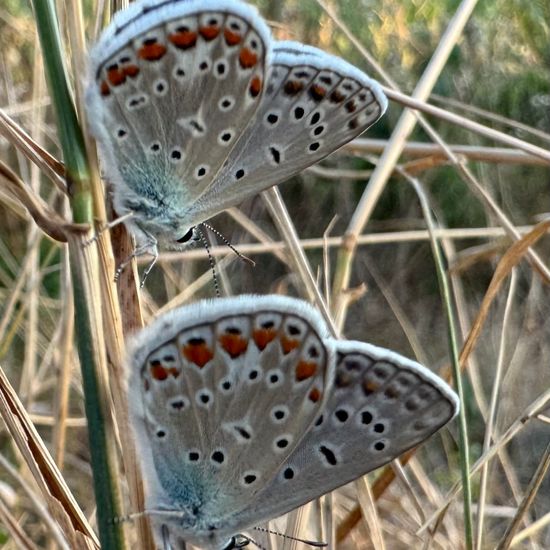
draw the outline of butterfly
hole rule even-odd
[[[358,341],[341,341],[330,338],[325,324],[316,309],[304,301],[286,296],[244,296],[204,300],[163,314],[134,338],[127,358],[130,413],[146,485],[146,507],[160,548],[185,548],[185,541],[203,548],[227,550],[245,545],[251,539],[243,534],[249,528],[282,515],[381,466],[424,441],[452,419],[458,411],[458,398],[446,383],[419,364],[389,350]]]
[[[319,49],[294,42],[273,40],[267,26],[254,8],[239,0],[139,0],[115,16],[91,51],[86,103],[91,129],[97,140],[105,174],[112,185],[114,207],[137,240],[135,255],[147,253],[157,259],[158,248],[181,249],[197,237],[195,227],[214,215],[294,175],[333,152],[371,126],[386,110],[387,100],[379,84],[352,65]]]

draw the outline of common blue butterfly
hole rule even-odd
[[[185,540],[202,548],[227,549],[243,546],[248,540],[242,531],[279,516],[386,463],[430,437],[454,416],[459,408],[456,395],[442,380],[420,365],[386,349],[356,341],[338,341],[330,338],[324,321],[313,307],[303,301],[284,296],[244,296],[197,302],[162,315],[133,339],[128,358],[129,403],[147,490],[146,508],[161,548],[185,548]]]
[[[158,246],[177,250],[194,237],[194,227],[217,213],[288,178],[333,152],[377,121],[388,105],[379,84],[345,61],[313,47],[294,42],[273,40],[268,28],[254,8],[238,0],[138,0],[117,15],[92,49],[86,103],[91,127],[97,139],[107,179],[112,183],[114,207],[119,216],[131,215],[125,222],[137,240],[136,254],[158,255]]]

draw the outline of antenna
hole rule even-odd
[[[201,241],[207,252],[211,269],[213,276],[214,285],[217,299],[221,297],[221,295],[217,277],[214,260],[211,254],[209,245],[205,235],[200,226],[209,227],[202,223],[196,226],[197,231],[199,235]]]
[[[198,225],[205,227],[221,239],[224,244],[228,247],[242,260],[254,267],[256,265],[254,261],[241,253],[235,248],[223,234],[214,228],[208,223],[203,222]]]
[[[281,536],[282,538],[294,541],[303,543],[311,546],[315,548],[324,548],[328,546],[328,544],[323,542],[312,541],[298,538],[290,536],[280,532],[265,528],[261,527],[254,527],[253,529],[261,532],[273,534],[277,536]]]

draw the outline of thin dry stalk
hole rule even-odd
[[[550,219],[537,224],[533,230],[512,245],[503,257],[496,268],[490,285],[485,295],[477,316],[468,337],[465,342],[461,353],[460,360],[461,365],[464,366],[478,339],[488,314],[490,306],[498,293],[502,284],[513,268],[520,262],[531,247],[550,230]]]
[[[429,362],[420,342],[414,326],[391,289],[377,269],[375,260],[371,257],[365,255],[361,260],[364,269],[372,277],[393,313],[399,325],[403,331],[417,361],[422,364],[427,365]]]
[[[8,507],[0,496],[0,521],[7,530],[13,540],[17,542],[18,547],[22,550],[38,550],[38,548],[25,533],[20,526],[20,520],[13,516]]]
[[[510,277],[510,281],[504,314],[501,333],[498,356],[492,390],[489,414],[486,422],[485,435],[483,445],[483,452],[487,452],[494,437],[493,431],[495,426],[497,410],[502,380],[505,356],[506,356],[507,328],[509,327],[517,281],[516,271],[512,270]],[[480,479],[480,485],[478,501],[477,528],[476,547],[481,550],[483,538],[484,517],[484,513],[487,495],[487,488],[489,472],[487,463],[482,469]]]
[[[525,540],[532,537],[537,534],[550,524],[550,512],[549,512],[515,535],[511,542],[510,547],[514,548],[520,544]]]
[[[323,234],[323,275],[324,295],[324,299],[328,309],[330,310],[330,283],[331,279],[330,264],[329,249],[328,242],[329,236],[339,216],[335,215],[326,228]],[[301,239],[300,243],[303,249],[303,242]]]
[[[462,145],[448,145],[453,154],[469,161],[478,161],[487,163],[510,164],[533,165],[548,166],[548,161],[537,156],[529,154],[519,149]],[[402,156],[416,158],[429,157],[450,160],[437,144],[409,141],[403,146]],[[363,155],[374,154],[381,154],[388,146],[388,140],[365,138],[358,138],[346,145],[343,150],[351,153]]]
[[[472,113],[487,120],[501,124],[534,136],[545,141],[550,142],[550,134],[527,125],[520,122],[469,104],[466,104],[453,98],[440,96],[436,94],[432,94],[431,99],[449,106],[456,107],[469,113]]]
[[[360,235],[357,240],[357,246],[369,245],[390,244],[425,241],[429,240],[430,236],[429,231],[424,230],[417,230],[385,232]],[[433,232],[437,239],[454,239],[458,240],[486,238],[496,238],[506,236],[505,230],[500,227],[482,227],[478,228],[459,228],[455,229],[437,228]],[[241,253],[249,255],[262,254],[276,254],[286,248],[286,243],[279,241],[257,243],[244,243],[238,245],[238,249]],[[345,239],[342,235],[324,238],[303,239],[299,240],[301,246],[304,250],[313,249],[332,248],[341,246]],[[159,258],[159,264],[170,262],[184,262],[196,259],[205,259],[204,250],[189,250],[182,252],[163,252]],[[210,249],[211,256],[215,257],[226,256],[228,252],[226,246],[215,246]],[[533,230],[534,225],[517,227],[521,235]],[[138,258],[138,264],[148,263],[148,259]]]
[[[88,523],[66,484],[38,433],[29,418],[16,394],[0,367],[0,412],[19,450],[23,456],[50,510],[51,514],[61,526],[68,541],[75,541],[83,536],[87,537],[99,548],[99,542],[92,528]],[[69,526],[73,526],[71,530],[67,530]]]
[[[68,550],[67,543],[57,523],[44,505],[44,501],[30,486],[24,478],[20,471],[13,466],[1,453],[0,455],[0,463],[3,468],[16,482],[23,492],[30,500],[35,510],[45,523],[52,535],[52,540],[56,542],[61,549]]]
[[[371,540],[374,550],[383,550],[386,548],[378,514],[376,506],[376,501],[367,479],[364,475],[362,478],[356,481],[357,494],[360,507],[364,518],[368,526]]]
[[[25,132],[21,126],[8,116],[6,112],[0,109],[0,134],[19,150],[33,164],[39,167],[41,172],[49,178],[57,187],[61,192],[66,192],[66,187],[64,177],[64,166],[37,143]]]
[[[278,189],[275,187],[261,193],[280,232],[288,247],[290,256],[293,262],[294,268],[299,275],[300,279],[303,284],[309,300],[314,301],[324,318],[333,336],[337,336],[339,332],[335,327],[333,321],[317,285],[308,261],[302,248],[295,228]]]
[[[70,385],[73,361],[74,315],[74,305],[72,297],[68,259],[64,255],[62,277],[64,282],[62,291],[65,298],[65,304],[62,315],[61,324],[62,328],[61,332],[60,353],[59,361],[60,365],[54,397],[54,412],[55,422],[52,437],[52,442],[54,459],[60,470],[63,470],[67,429],[67,421],[69,413],[69,405]]]
[[[470,477],[477,473],[481,468],[485,464],[490,460],[498,453],[525,428],[529,421],[537,418],[548,406],[550,402],[550,389],[539,395],[511,424],[507,430],[497,439],[487,452],[482,455],[471,468],[470,473]],[[419,534],[429,527],[450,504],[455,497],[461,492],[462,488],[460,483],[456,483],[444,498],[442,505],[439,509],[430,516],[419,530]]]
[[[384,91],[390,100],[392,99],[406,107],[431,115],[445,121],[456,125],[462,128],[511,147],[516,148],[528,154],[533,155],[543,160],[548,164],[550,163],[550,152],[543,148],[537,146],[525,141],[503,133],[450,112],[439,108],[419,100],[413,96],[408,96],[394,89],[383,87]],[[448,147],[444,150],[447,154]]]
[[[540,461],[536,471],[527,489],[526,494],[513,520],[508,527],[502,539],[497,546],[497,550],[505,550],[510,547],[514,536],[519,528],[521,522],[524,521],[524,517],[532,504],[550,467],[550,443],[546,448]]]
[[[422,523],[425,519],[425,514],[422,508],[422,503],[415,493],[405,470],[398,460],[393,460],[391,465],[405,491],[406,497],[411,503],[418,516],[418,518]]]

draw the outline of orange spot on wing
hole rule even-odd
[[[108,69],[107,74],[107,78],[110,84],[114,86],[118,86],[123,84],[127,80],[123,70],[119,70],[117,66],[116,68]]]
[[[102,96],[106,96],[110,95],[110,89],[108,84],[107,81],[103,80],[100,85],[100,92]]]
[[[240,64],[242,68],[247,69],[251,68],[256,65],[257,61],[257,55],[252,51],[245,47],[240,50],[239,58]]]
[[[320,101],[325,97],[326,93],[326,89],[318,84],[315,84],[311,86],[309,91],[312,98],[316,101]]]
[[[317,368],[317,363],[313,362],[308,362],[301,360],[296,367],[296,371],[295,372],[297,381],[302,381],[307,379],[315,375]]]
[[[321,393],[315,386],[310,392],[308,396],[309,400],[313,402],[317,402],[321,397]]]
[[[252,97],[256,97],[260,94],[262,87],[262,80],[257,76],[255,76],[251,81],[249,90]]]
[[[153,379],[160,381],[166,380],[169,374],[167,370],[163,367],[160,361],[156,360],[151,362],[150,367],[150,372]]]
[[[181,32],[177,32],[169,35],[168,40],[179,49],[188,49],[195,46],[197,39],[198,33],[191,31],[185,31]]]
[[[286,82],[284,86],[284,90],[287,95],[295,95],[299,93],[303,90],[304,85],[303,83],[299,81],[290,80]]]
[[[259,350],[264,350],[268,343],[270,343],[276,336],[276,330],[272,328],[270,329],[258,329],[253,332],[253,338],[255,343]]]
[[[206,41],[210,41],[214,39],[219,35],[220,29],[218,26],[208,26],[204,27],[200,27],[199,31],[201,35]]]
[[[167,50],[166,46],[165,46],[156,42],[149,44],[143,45],[138,51],[138,57],[145,60],[150,61],[155,61],[161,59],[165,54]]]
[[[226,333],[220,336],[219,340],[223,349],[232,357],[230,358],[235,358],[239,356],[247,350],[248,345],[248,341],[239,335]]]
[[[334,103],[340,103],[345,100],[345,96],[340,92],[338,90],[334,90],[330,96],[330,101]]]
[[[242,39],[241,35],[226,28],[225,30],[224,28],[224,35],[226,43],[229,46],[234,46],[240,43]]]
[[[365,392],[367,395],[377,391],[379,389],[379,385],[375,382],[371,381],[365,381],[363,384],[363,388]]]
[[[128,65],[122,69],[124,73],[125,76],[134,77],[138,75],[140,71],[139,67],[136,65]]]
[[[289,353],[293,350],[297,348],[299,345],[299,341],[295,339],[291,339],[285,336],[281,336],[281,346],[285,355]]]
[[[182,348],[182,352],[184,356],[187,360],[201,368],[212,359],[214,355],[213,352],[204,341],[201,341],[196,343],[188,343]]]

